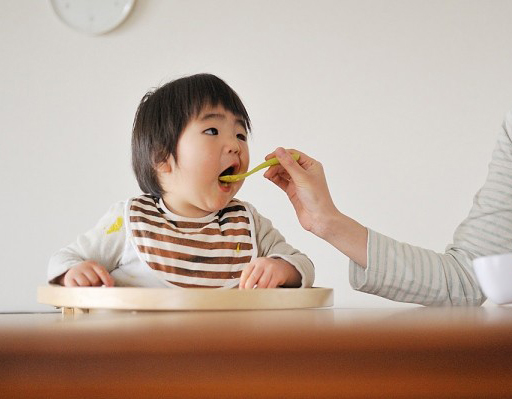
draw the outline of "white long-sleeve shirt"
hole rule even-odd
[[[146,195],[136,198],[114,204],[93,229],[78,237],[76,241],[58,251],[51,257],[48,268],[48,282],[52,281],[84,260],[93,260],[106,267],[114,278],[117,286],[171,287],[192,286],[232,287],[238,284],[240,273],[244,266],[257,257],[281,258],[294,266],[301,275],[302,287],[311,287],[314,280],[314,267],[308,257],[289,245],[270,221],[259,214],[252,205],[234,199],[227,208],[201,218],[188,218],[171,213],[161,200],[156,202]]]
[[[508,112],[501,130],[492,156],[486,181],[474,198],[473,205],[467,218],[459,225],[454,234],[453,243],[447,246],[445,253],[439,253],[397,241],[369,229],[367,255],[367,267],[366,270],[351,260],[349,274],[351,286],[355,289],[397,301],[416,303],[424,305],[481,305],[486,299],[480,289],[473,270],[472,261],[475,257],[512,252],[512,112]]]

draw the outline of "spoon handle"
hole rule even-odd
[[[254,173],[262,169],[279,164],[278,158],[274,157],[262,163],[251,170],[243,174],[233,175],[222,176],[218,179],[225,182],[235,182],[244,179]],[[297,161],[299,158],[299,153],[292,153],[291,155],[293,159]]]
[[[271,166],[278,165],[279,163],[278,159],[275,157],[268,160],[257,166],[250,171],[242,175],[249,175],[254,173],[264,168],[270,167]],[[296,162],[299,158],[299,154],[297,153],[292,153],[291,156]]]
[[[254,168],[250,171],[242,175],[247,176],[256,172],[264,168],[279,164],[278,158],[274,157],[262,163]]]

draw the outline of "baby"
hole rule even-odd
[[[310,287],[314,279],[314,267],[308,257],[290,246],[268,220],[259,214],[252,205],[234,198],[244,182],[224,183],[218,180],[220,176],[247,172],[249,164],[247,136],[250,129],[250,118],[238,95],[222,80],[214,75],[199,74],[172,81],[144,96],[139,105],[134,122],[132,140],[132,164],[139,186],[145,194],[113,205],[93,229],[78,237],[76,241],[53,255],[49,262],[48,281],[66,286],[116,286],[240,288]]]

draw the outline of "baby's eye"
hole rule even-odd
[[[247,136],[245,134],[239,133],[241,134],[237,134],[237,138],[242,141],[247,141]]]
[[[202,132],[208,135],[218,135],[218,129],[214,128],[209,128]]]

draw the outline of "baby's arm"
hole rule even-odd
[[[278,230],[273,227],[271,221],[260,215],[251,205],[246,203],[246,205],[253,216],[255,224],[256,237],[258,246],[258,257],[246,267],[242,273],[239,286],[241,289],[252,288],[256,285],[260,288],[291,287],[311,287],[314,280],[314,267],[310,259],[304,254],[300,252],[288,244]]]
[[[78,237],[76,241],[55,253],[50,260],[48,268],[48,282],[68,286],[80,286],[103,285],[110,286],[114,285],[114,280],[109,274],[118,264],[121,258],[125,242],[124,209],[124,201],[112,206],[108,212],[104,215],[93,229]]]

